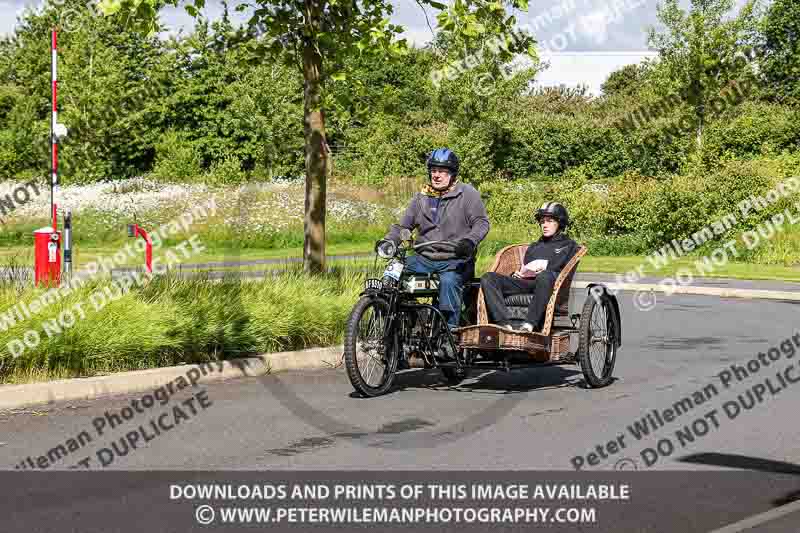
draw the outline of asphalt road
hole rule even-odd
[[[707,452],[722,452],[800,464],[800,430],[796,410],[800,388],[787,381],[780,393],[762,392],[762,402],[731,419],[724,413],[723,404],[772,376],[773,389],[781,386],[774,372],[793,364],[796,359],[781,358],[725,389],[717,375],[735,363],[742,364],[795,333],[796,307],[793,303],[691,296],[663,297],[656,308],[648,312],[636,311],[628,294],[623,294],[623,341],[614,373],[617,381],[605,389],[586,389],[578,366],[551,366],[503,373],[494,371],[474,375],[456,388],[445,384],[436,370],[410,370],[398,377],[396,390],[382,398],[368,399],[355,398],[343,369],[239,379],[203,387],[211,405],[126,456],[117,458],[107,468],[144,469],[229,469],[361,469],[365,468],[484,469],[573,469],[573,457],[584,456],[584,470],[611,469],[625,457],[644,470],[641,452],[666,436],[677,442],[676,431],[716,408],[718,425],[708,418],[709,431],[652,465],[652,469],[690,469],[707,467],[680,461],[680,457]],[[142,395],[123,396],[0,413],[3,430],[0,451],[9,469],[30,454],[35,457],[87,429],[95,440],[80,450],[85,456],[198,391],[186,388],[163,407],[156,404],[110,432],[98,437],[92,421],[106,412],[117,412]],[[706,390],[703,405],[698,402],[654,433],[637,440],[627,428],[655,409],[663,412],[693,393]],[[623,434],[624,448],[589,466],[588,453]],[[76,452],[51,467],[67,466],[84,457]],[[718,395],[707,389],[711,383]]]
[[[649,312],[636,310],[628,293],[622,295],[623,339],[614,374],[617,381],[603,390],[586,389],[578,366],[550,366],[505,373],[494,371],[474,375],[457,387],[447,386],[436,371],[412,370],[399,375],[394,392],[376,399],[356,398],[342,368],[241,379],[178,391],[166,404],[143,409],[111,431],[111,419],[144,395],[129,395],[0,413],[0,452],[5,468],[14,469],[30,457],[32,461],[85,432],[90,438],[47,466],[48,472],[82,464],[93,470],[239,470],[288,471],[349,470],[496,471],[561,470],[575,475],[575,468],[598,474],[612,470],[667,471],[739,470],[787,475],[796,492],[800,487],[800,427],[796,407],[800,398],[800,355],[774,351],[757,364],[750,360],[796,334],[796,303],[692,296],[661,297],[657,306]],[[724,524],[769,509],[764,490],[749,505],[739,503]],[[782,531],[779,525],[800,523],[800,512],[776,518],[770,531]],[[164,413],[170,427],[153,436],[153,424]],[[649,415],[653,426],[647,436],[635,431]],[[123,445],[141,427],[135,450]],[[723,492],[715,491],[718,506],[731,504]],[[736,379],[731,364],[751,369]],[[727,388],[719,374],[728,371]],[[178,405],[184,416],[174,414]]]

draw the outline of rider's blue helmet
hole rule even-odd
[[[448,148],[437,148],[429,155],[427,162],[427,166],[429,178],[431,177],[431,171],[432,167],[441,167],[448,168],[451,173],[451,177],[454,178],[458,175],[460,164],[459,159],[455,153]]]

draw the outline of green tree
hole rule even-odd
[[[304,83],[304,120],[306,184],[304,266],[308,271],[317,272],[325,270],[325,231],[326,183],[331,170],[330,152],[327,141],[325,110],[330,101],[323,90],[327,79],[342,80],[346,75],[344,67],[348,57],[361,54],[375,54],[394,59],[406,50],[405,40],[396,40],[403,28],[390,22],[394,7],[389,0],[257,0],[252,4],[242,4],[237,9],[252,11],[248,26],[253,31],[263,34],[255,48],[261,53],[282,59],[302,71]],[[503,46],[496,51],[503,55],[532,51],[532,38],[511,39],[516,18],[507,14],[506,7],[527,10],[528,0],[455,0],[450,8],[435,0],[417,0],[420,6],[426,5],[438,10],[438,24],[441,31],[458,39],[467,49],[493,35],[503,37]],[[107,13],[134,20],[141,27],[154,30],[160,0],[108,0],[100,6]],[[204,7],[205,0],[171,0],[176,4],[183,3],[191,15]]]
[[[69,126],[69,138],[60,146],[60,172],[65,181],[89,181],[112,176],[130,176],[147,167],[152,159],[152,142],[147,141],[153,130],[150,117],[146,111],[149,101],[158,100],[161,80],[175,70],[158,39],[127,30],[119,20],[99,17],[82,0],[65,0],[58,3],[47,3],[42,11],[30,12],[21,18],[13,33],[0,47],[0,127],[13,142],[17,153],[15,168],[6,170],[12,174],[29,170],[41,176],[49,166],[50,78],[50,29],[67,19],[70,25],[58,32],[58,87],[59,121]]]
[[[202,167],[209,168],[228,159],[230,165],[238,164],[242,171],[254,171],[271,176],[300,173],[295,153],[303,148],[302,127],[302,80],[297,72],[279,63],[248,64],[247,45],[254,43],[254,38],[240,39],[230,21],[226,8],[221,19],[211,22],[200,18],[192,33],[185,37],[172,39],[164,45],[175,65],[165,96],[149,103],[154,115],[153,132],[164,140],[163,146],[189,150],[192,157],[197,157]],[[169,150],[159,157],[169,159]]]
[[[611,96],[621,94],[629,94],[636,91],[643,80],[647,70],[647,65],[643,64],[629,64],[611,73],[604,83],[600,86],[603,96]]]
[[[773,99],[795,104],[800,103],[800,3],[796,0],[774,0],[763,20],[762,32],[764,41],[763,46],[764,53],[762,70],[766,83],[766,91]]]
[[[755,9],[757,0],[750,0],[734,18],[724,18],[734,8],[734,0],[692,0],[688,13],[679,7],[678,0],[665,0],[664,4],[658,6],[658,19],[667,29],[659,34],[653,27],[648,32],[648,44],[658,51],[661,64],[662,83],[668,90],[676,90],[682,94],[686,103],[691,107],[696,125],[696,147],[702,149],[703,130],[709,114],[709,104],[730,82],[743,73],[746,66],[736,58],[754,44],[758,25]]]

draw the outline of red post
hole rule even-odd
[[[54,200],[58,183],[58,156],[56,128],[57,120],[57,36],[56,31],[54,27],[51,32],[51,89],[52,93],[51,126],[51,205],[52,227],[45,227],[34,231],[35,243],[35,285],[38,286],[43,283],[49,286],[60,287],[61,275],[61,264],[60,251],[61,234],[57,230],[57,205]]]
[[[130,224],[128,227],[128,233],[130,237],[142,237],[146,244],[145,257],[146,267],[149,273],[152,273],[152,242],[146,231],[136,224]]]

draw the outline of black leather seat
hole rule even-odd
[[[507,296],[503,299],[508,309],[509,316],[514,324],[519,324],[525,321],[528,307],[534,298],[534,294],[530,293],[526,294],[518,294]],[[555,309],[555,317],[565,317],[569,315],[569,289],[567,286],[566,290],[562,290]]]

